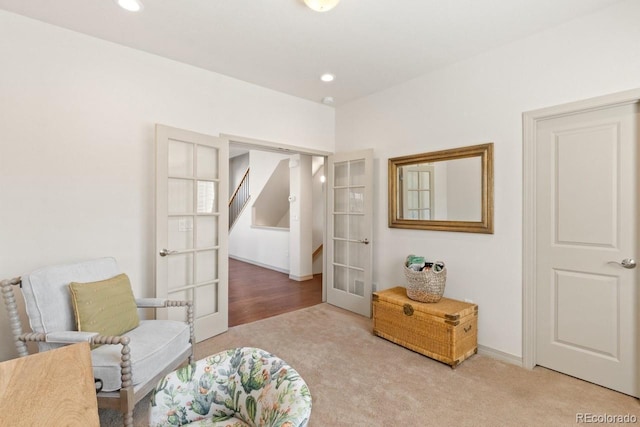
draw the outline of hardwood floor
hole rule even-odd
[[[314,275],[313,279],[302,282],[292,280],[285,274],[229,258],[229,326],[235,326],[322,303],[322,274]]]

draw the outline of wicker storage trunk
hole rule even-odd
[[[469,357],[477,352],[477,327],[478,305],[445,298],[436,303],[424,303],[408,299],[405,287],[396,287],[373,293],[373,330],[374,334],[419,353],[448,364],[453,368]]]

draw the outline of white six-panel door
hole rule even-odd
[[[632,261],[638,257],[638,104],[630,104],[567,115],[536,122],[536,250],[536,360],[537,364],[638,397],[638,275]]]
[[[196,342],[226,331],[228,326],[228,140],[160,125],[156,125],[156,297],[193,301],[195,312],[195,328]],[[183,319],[183,310],[159,310],[157,317]]]

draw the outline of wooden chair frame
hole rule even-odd
[[[136,300],[138,308],[186,307],[186,315],[190,330],[190,347],[154,377],[136,391],[132,383],[132,370],[129,345],[130,339],[126,336],[103,336],[96,334],[90,334],[78,339],[78,341],[87,341],[91,344],[121,345],[121,387],[119,391],[107,392],[100,391],[97,395],[98,407],[120,410],[123,414],[124,427],[133,427],[133,412],[135,405],[153,389],[159,380],[182,365],[187,358],[189,363],[193,363],[195,342],[194,325],[194,310],[192,301],[177,301],[155,298],[148,298],[143,300]],[[22,286],[21,278],[17,278],[0,281],[0,288],[8,313],[10,326],[19,357],[28,356],[26,342],[56,342],[69,344],[73,341],[57,341],[43,333],[24,332],[20,318],[13,286]]]

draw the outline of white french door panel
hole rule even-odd
[[[334,154],[328,158],[327,179],[328,196],[327,211],[327,251],[326,274],[327,302],[367,317],[371,317],[372,275],[372,225],[373,149],[355,152]]]
[[[536,209],[537,227],[536,248],[537,364],[634,396],[638,396],[638,274],[636,269],[622,267],[622,260],[638,258],[638,104],[627,104],[539,121],[536,128]]]
[[[190,300],[194,302],[195,335],[198,342],[228,330],[228,140],[156,124],[156,297],[174,300]],[[158,318],[172,318],[184,320],[184,313],[180,310],[160,309],[157,314]]]

